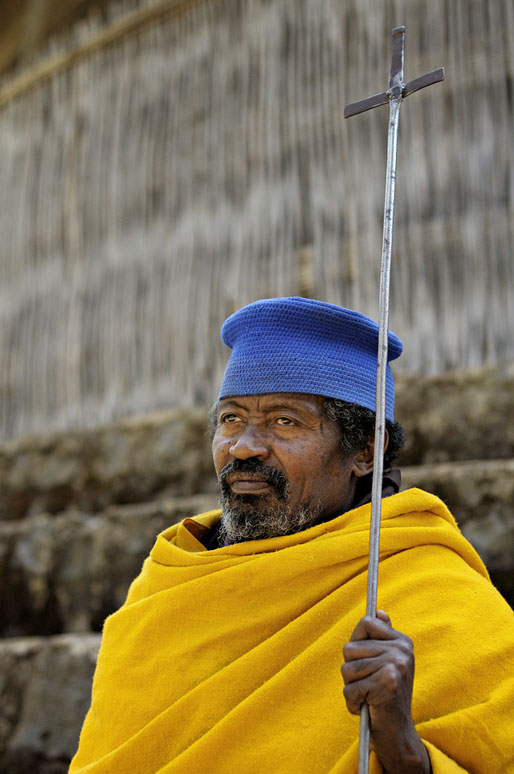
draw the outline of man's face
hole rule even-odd
[[[227,398],[220,401],[217,413],[217,425],[212,444],[214,463],[221,491],[222,507],[221,535],[225,544],[292,533],[344,512],[350,506],[355,486],[355,460],[344,453],[341,447],[339,427],[324,414],[324,398],[312,395],[274,393],[264,395]]]

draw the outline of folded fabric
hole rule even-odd
[[[237,544],[207,552],[184,521],[161,533],[121,609],[107,619],[94,680],[92,702],[69,774],[173,774],[214,773],[353,774],[357,771],[358,718],[348,714],[342,692],[342,648],[364,613],[370,506],[365,505],[295,535]],[[378,605],[389,613],[394,627],[413,638],[416,665],[412,710],[417,729],[429,752],[434,774],[506,774],[514,769],[514,614],[490,582],[480,558],[460,533],[446,506],[436,497],[415,488],[383,500]],[[218,510],[194,518],[210,528],[221,516]],[[377,774],[382,768],[372,752],[370,772]]]

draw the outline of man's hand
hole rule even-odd
[[[430,774],[431,768],[428,753],[416,731],[411,714],[411,703],[414,674],[413,642],[405,635],[393,629],[388,615],[383,611],[377,611],[377,618],[367,617],[362,618],[355,629],[349,642],[343,648],[344,662],[341,671],[345,685],[344,694],[348,709],[353,714],[358,715],[364,701],[368,704],[370,715],[370,727],[371,747],[376,753],[387,774]]]

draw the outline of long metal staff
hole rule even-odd
[[[417,90],[444,79],[444,68],[440,68],[417,78],[407,84],[403,83],[405,26],[392,29],[392,55],[389,86],[387,91],[357,102],[346,105],[344,112],[346,118],[389,102],[390,106],[382,251],[380,279],[379,314],[379,332],[376,391],[376,416],[375,437],[368,570],[366,616],[376,616],[383,468],[383,452],[385,437],[385,411],[386,371],[388,356],[389,292],[394,209],[399,114],[402,99]],[[358,774],[369,774],[370,719],[368,707],[366,703],[361,707]]]

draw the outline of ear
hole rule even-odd
[[[374,463],[374,450],[375,446],[374,437],[369,439],[368,443],[365,449],[357,453],[354,458],[352,466],[352,473],[357,477],[362,477],[369,474],[373,471]],[[384,454],[386,450],[389,442],[389,435],[387,430],[385,431],[384,446]]]

